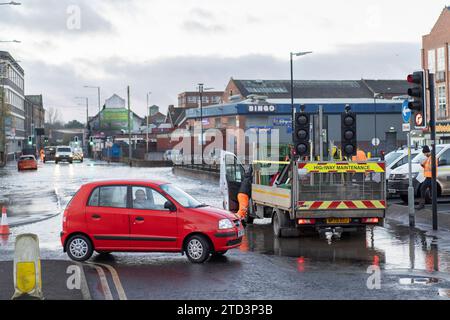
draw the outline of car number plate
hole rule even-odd
[[[244,236],[245,230],[243,229],[239,230],[238,231],[238,238],[240,238]]]
[[[395,194],[396,192],[396,190],[394,189],[388,189],[388,193]]]
[[[350,218],[329,218],[325,221],[327,221],[327,224],[346,224],[350,223]]]

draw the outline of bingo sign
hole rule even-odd
[[[251,113],[275,113],[276,111],[276,107],[273,105],[249,105],[248,108],[248,112]]]

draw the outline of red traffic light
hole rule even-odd
[[[423,82],[423,73],[422,71],[418,71],[411,74],[410,73],[407,77],[407,81],[410,83],[417,84],[422,84]]]

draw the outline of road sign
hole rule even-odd
[[[417,113],[415,116],[415,126],[418,127],[423,127],[424,123],[423,115],[421,113]]]
[[[409,101],[407,100],[405,100],[402,105],[402,113],[403,123],[408,123],[410,122],[411,114],[411,110],[409,108]]]
[[[381,141],[380,140],[379,138],[373,138],[372,141],[372,145],[375,146],[379,146]]]
[[[411,130],[411,128],[410,123],[403,123],[402,126],[402,131],[405,132],[410,132]]]

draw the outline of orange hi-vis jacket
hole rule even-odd
[[[432,178],[432,157],[430,156],[422,162],[422,166],[424,169],[424,176],[427,178]],[[438,160],[438,159],[436,159],[436,174],[437,176]]]
[[[352,161],[361,162],[367,161],[367,157],[364,151],[360,150],[357,150],[357,155],[352,157]]]

